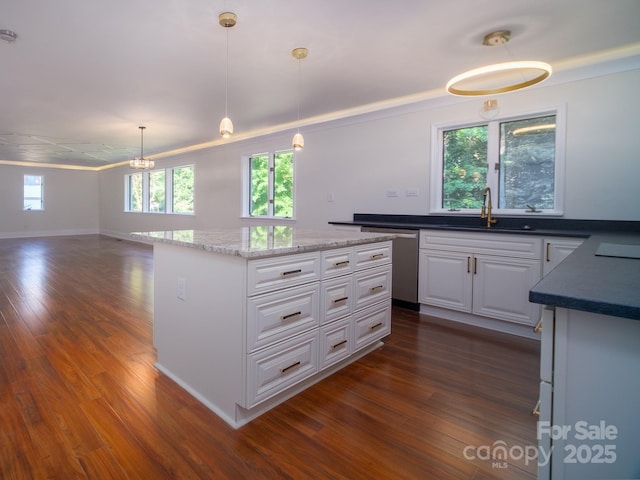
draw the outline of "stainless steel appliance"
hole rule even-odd
[[[362,232],[392,233],[397,235],[393,241],[392,258],[392,294],[393,304],[404,308],[419,311],[418,293],[418,260],[419,230],[386,228],[380,227],[361,227]]]

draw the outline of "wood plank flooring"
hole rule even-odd
[[[465,479],[535,479],[536,463],[517,458],[518,449],[535,444],[535,420],[530,413],[537,398],[539,346],[537,342],[442,321],[402,309],[393,309],[392,333],[383,347],[235,431],[153,367],[156,355],[152,342],[152,250],[149,246],[97,235],[0,240],[0,476],[3,480],[26,479]],[[515,453],[505,462],[485,458],[487,450],[503,444]]]

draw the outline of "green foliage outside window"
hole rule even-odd
[[[194,213],[194,166],[189,166],[170,168],[133,173],[125,175],[125,187],[126,191],[125,206],[125,211],[134,212],[171,213],[190,214]],[[167,206],[167,198],[172,199]]]
[[[181,167],[172,169],[173,181],[173,207],[172,211],[175,213],[194,213],[194,169],[191,165],[187,167]]]
[[[142,211],[142,173],[137,173],[129,175],[129,211],[140,212]]]
[[[443,131],[443,151],[442,208],[449,210],[480,209],[483,203],[483,192],[487,184],[491,186],[495,209],[526,209],[532,206],[538,209],[554,210],[555,204],[556,114],[493,124],[493,129],[488,125],[478,125]],[[496,158],[488,158],[488,151],[500,152]]]
[[[293,215],[293,151],[286,151],[284,152],[279,152],[275,154],[275,168],[274,191],[274,216],[278,217],[291,218]]]
[[[445,131],[443,137],[444,145],[443,202],[442,208],[450,210],[481,208],[483,198],[482,194],[487,182],[487,125]]]
[[[250,159],[250,200],[249,215],[254,216],[271,216],[290,219],[293,215],[293,150],[278,152],[272,155],[268,154],[253,155]],[[272,198],[272,209],[270,209],[270,198]]]
[[[250,158],[250,181],[251,185],[250,196],[250,216],[264,216],[268,215],[268,200],[269,178],[269,156],[265,154],[263,155],[255,155]]]
[[[165,170],[155,170],[150,172],[149,173],[149,212],[165,212]]]

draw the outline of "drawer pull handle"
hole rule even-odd
[[[334,350],[347,343],[347,340],[345,339],[333,345],[331,345],[331,349]]]
[[[539,417],[540,415],[540,410],[541,402],[542,401],[538,400],[531,414],[534,416]]]
[[[286,320],[290,319],[294,317],[300,316],[302,313],[301,311],[297,311],[297,312],[281,316],[281,320]]]
[[[372,331],[382,326],[383,324],[384,323],[380,322],[376,324],[374,324],[369,326],[369,330]]]
[[[345,266],[349,265],[350,261],[349,260],[345,260],[345,261],[336,262],[334,263],[334,267],[338,267]]]
[[[302,273],[302,269],[295,269],[297,270],[293,270],[284,272],[281,273],[281,277],[285,277],[287,276],[294,275]]]
[[[543,317],[541,317],[538,321],[536,325],[534,326],[533,331],[536,333],[540,333],[542,332],[543,324]]]
[[[384,257],[384,253],[376,253],[378,254],[374,254],[370,255],[370,260],[374,260],[377,259],[382,258]]]
[[[283,374],[287,372],[289,370],[301,365],[301,361],[298,361],[293,364],[287,367],[280,369],[280,373]]]
[[[347,296],[333,300],[333,302],[332,302],[334,305],[345,301],[349,299],[348,298]]]
[[[384,286],[382,285],[376,285],[378,286],[370,287],[369,289],[370,293],[371,293],[384,289]]]

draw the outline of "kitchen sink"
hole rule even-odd
[[[441,228],[447,230],[481,231],[492,232],[496,233],[503,232],[530,232],[536,230],[527,224],[516,226],[506,226],[496,225],[489,228],[485,225],[463,225],[443,224],[437,225],[429,225],[429,228]]]

